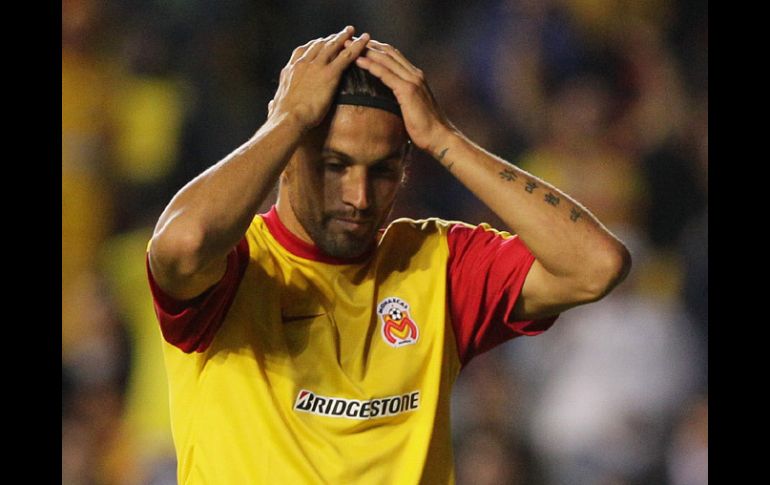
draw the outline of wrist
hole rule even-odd
[[[434,137],[434,140],[427,149],[428,153],[441,162],[447,156],[450,151],[456,151],[452,149],[457,146],[462,137],[461,133],[454,126],[448,126],[441,130],[441,132]]]
[[[295,133],[299,138],[311,129],[311,126],[295,113],[291,112],[275,112],[268,116],[266,123],[267,126],[273,129],[285,130],[288,132]]]

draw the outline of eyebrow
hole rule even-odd
[[[330,148],[324,148],[322,151],[322,156],[332,155],[336,156],[340,158],[344,161],[352,164],[354,161],[353,157],[341,151]],[[397,158],[399,158],[402,156],[403,148],[402,146],[389,154],[374,161],[371,165],[374,165]]]

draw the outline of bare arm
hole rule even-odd
[[[574,306],[601,299],[624,278],[630,269],[630,256],[625,246],[582,205],[552,185],[486,151],[467,138],[448,121],[438,107],[420,71],[392,46],[371,40],[366,55],[358,59],[357,64],[378,77],[393,90],[401,106],[407,130],[415,145],[431,154],[493,211],[525,242],[536,258],[525,283],[515,311],[519,318],[537,318],[554,314]]]
[[[578,304],[595,301],[603,297],[623,279],[629,270],[630,257],[624,245],[613,235],[581,204],[552,185],[484,150],[459,133],[454,133],[442,140],[442,148],[433,155],[491,209],[524,241],[536,257],[528,275],[515,311],[520,318],[537,318],[561,312]]]
[[[149,254],[150,269],[159,286],[173,297],[187,299],[197,296],[217,282],[224,275],[227,254],[244,235],[257,210],[269,193],[305,133],[321,122],[328,110],[342,72],[364,49],[369,37],[365,34],[345,47],[344,42],[353,36],[353,29],[348,27],[337,34],[311,41],[295,50],[281,74],[278,89],[270,107],[267,121],[252,138],[222,160],[192,180],[175,195],[160,217],[154,231]]]

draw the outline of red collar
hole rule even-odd
[[[353,258],[339,258],[328,255],[315,245],[304,241],[288,229],[279,218],[276,206],[274,204],[267,213],[261,215],[271,235],[287,250],[291,253],[302,258],[325,263],[342,265],[343,264],[359,264],[369,259],[374,251],[374,247],[360,256]]]

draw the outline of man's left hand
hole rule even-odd
[[[378,78],[393,91],[400,105],[406,129],[413,143],[419,148],[426,151],[435,157],[439,155],[439,151],[444,142],[456,129],[446,117],[438,105],[424,77],[423,72],[409,61],[393,46],[370,39],[365,50],[356,60],[356,64]]]

